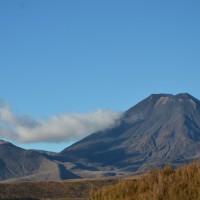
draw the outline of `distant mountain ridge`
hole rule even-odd
[[[166,94],[153,94],[140,102],[125,112],[113,128],[108,129],[94,133],[79,141],[57,154],[45,152],[45,151],[24,150],[4,141],[0,141],[0,179],[39,180],[59,180],[71,178],[88,177],[102,177],[124,175],[136,172],[146,171],[154,167],[159,167],[169,163],[177,166],[200,158],[200,101],[189,94],[185,93],[181,93],[176,95]]]
[[[68,178],[78,178],[78,176],[68,171],[64,168],[62,164],[48,158],[48,156],[42,153],[32,150],[26,150],[18,147],[10,143],[3,140],[0,140],[0,180],[13,180],[17,181],[44,180],[60,180]]]

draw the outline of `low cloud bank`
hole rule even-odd
[[[24,143],[41,142],[59,142],[73,140],[78,140],[94,132],[104,130],[112,127],[118,123],[121,113],[108,110],[98,109],[94,112],[83,114],[77,113],[67,114],[63,114],[56,116],[52,116],[47,119],[33,119],[28,115],[20,116],[15,113],[6,105],[1,102],[0,105],[0,137],[11,140]]]

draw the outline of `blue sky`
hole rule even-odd
[[[19,118],[25,115],[32,120],[48,120],[52,116],[66,115],[68,113],[78,113],[83,116],[96,112],[96,109],[110,110],[118,112],[124,111],[152,93],[174,93],[187,92],[200,99],[200,14],[200,1],[172,0],[167,1],[129,0],[125,1],[111,0],[92,1],[39,0],[0,0],[0,100]],[[68,140],[58,141],[25,142],[12,141],[16,144],[26,148],[40,148],[55,151],[60,151],[78,138]]]

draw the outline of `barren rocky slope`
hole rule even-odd
[[[79,177],[70,172],[66,170],[62,163],[55,162],[54,160],[50,160],[45,154],[42,154],[36,151],[30,150],[25,150],[14,145],[8,142],[1,140],[0,143],[0,180],[24,180],[22,181],[29,180],[59,180],[71,178],[75,178]]]
[[[120,119],[116,122],[116,126],[112,128],[92,134],[62,151],[58,154],[50,153],[43,151],[25,150],[17,147],[10,143],[3,141],[0,142],[0,180],[59,180],[79,178],[103,177],[125,175],[137,172],[147,171],[153,167],[159,167],[167,164],[171,164],[177,166],[199,158],[200,154],[200,101],[187,93],[177,94],[179,95],[163,94],[153,94],[125,112]]]
[[[125,112],[118,125],[114,128],[93,134],[87,137],[62,151],[61,155],[67,159],[71,158],[71,161],[79,161],[87,164],[92,164],[101,170],[105,167],[109,166],[116,170],[133,172],[138,171],[143,171],[151,167],[155,167],[170,163],[174,165],[178,165],[199,158],[200,148],[200,101],[186,93],[176,95],[166,94],[153,94]]]

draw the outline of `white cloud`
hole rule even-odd
[[[6,105],[1,103],[0,106],[0,136],[6,139],[10,139],[15,141],[27,143],[32,142],[58,142],[70,140],[77,140],[82,138],[94,132],[103,130],[109,128],[113,127],[118,121],[121,115],[121,113],[108,110],[99,109],[94,112],[89,113],[85,114],[76,113],[70,114],[62,114],[58,116],[52,116],[47,119],[32,119],[29,115],[20,116],[15,113]]]

